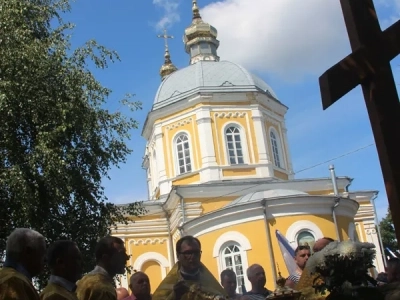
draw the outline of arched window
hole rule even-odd
[[[274,163],[277,167],[282,168],[283,166],[282,162],[283,162],[281,157],[280,154],[279,142],[277,137],[274,131],[272,129],[270,132],[270,137],[273,155],[274,159]]]
[[[310,232],[305,230],[300,232],[297,237],[297,245],[308,245],[312,248],[313,247],[315,243],[315,239],[314,235]]]
[[[187,173],[192,171],[191,161],[190,154],[190,149],[188,135],[183,133],[183,134],[178,135],[175,141],[176,150],[176,154],[178,166],[178,174],[182,174]]]
[[[235,126],[230,126],[225,130],[226,144],[228,155],[229,163],[232,165],[239,164],[243,164],[244,162],[243,149],[241,141],[241,136],[239,128]]]
[[[237,281],[237,292],[241,294],[244,283],[244,274],[243,261],[241,253],[242,252],[239,246],[235,244],[228,244],[222,251],[222,260],[224,269],[231,269],[236,273]]]

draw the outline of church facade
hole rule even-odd
[[[277,237],[278,233],[282,234],[294,248],[299,244],[313,244],[316,240],[325,236],[343,240],[349,239],[375,243],[377,247],[376,272],[384,271],[375,224],[375,213],[372,202],[378,191],[351,191],[351,177],[295,179],[288,145],[285,121],[286,107],[267,83],[233,62],[221,61],[217,54],[219,43],[216,29],[202,20],[196,1],[193,1],[193,22],[185,31],[185,47],[190,59],[190,65],[179,70],[173,65],[167,47],[165,53],[165,62],[160,71],[162,81],[155,97],[154,104],[146,119],[142,135],[147,141],[143,165],[147,172],[149,199],[143,203],[148,213],[128,225],[121,224],[113,234],[122,238],[131,257],[129,263],[135,270],[142,271],[149,275],[153,292],[176,262],[175,243],[182,235],[193,235],[202,242],[202,261],[217,278],[223,269],[232,268],[238,276],[238,292],[244,284],[247,290],[252,289],[245,275],[247,267],[256,262],[266,268],[267,288],[274,289],[278,268],[285,277],[288,273]],[[128,287],[128,278],[122,276],[120,283],[123,287]]]

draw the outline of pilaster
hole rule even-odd
[[[209,108],[202,108],[196,112],[196,121],[198,130],[200,149],[201,160],[201,164],[200,169],[203,169],[200,173],[201,177],[201,182],[206,182],[212,180],[218,180],[219,176],[219,173],[216,167],[217,165],[216,157],[213,138],[212,125],[212,121]]]

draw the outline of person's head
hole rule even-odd
[[[124,247],[124,242],[120,238],[111,236],[106,236],[98,241],[95,251],[96,263],[106,269],[107,271],[112,277],[117,274],[124,274],[126,262],[129,258]]]
[[[50,269],[52,274],[58,276],[65,278],[71,282],[75,282],[81,278],[82,272],[82,256],[78,247],[75,242],[67,240],[60,240],[51,244],[47,252],[47,263]]]
[[[298,246],[295,251],[295,255],[294,258],[296,262],[296,263],[301,270],[303,270],[308,260],[311,255],[311,251],[309,246],[308,245],[306,246]]]
[[[46,242],[44,236],[37,232],[33,230],[26,228],[16,228],[10,235],[7,239],[6,246],[6,258],[14,261],[21,264],[27,271],[32,277],[37,275],[41,273],[44,267],[45,256],[46,252]]]
[[[264,287],[266,283],[266,279],[265,272],[262,266],[258,264],[252,264],[247,270],[247,276],[252,285],[253,289],[256,288],[260,289]]]
[[[127,289],[123,287],[118,287],[120,288],[116,288],[117,298],[117,300],[122,300],[128,297],[129,295],[129,293]]]
[[[178,260],[182,269],[187,272],[191,272],[195,271],[200,267],[201,251],[201,245],[200,241],[196,238],[192,236],[185,236],[178,240],[176,244],[176,252]]]
[[[134,296],[138,298],[148,298],[150,295],[151,288],[149,278],[144,272],[135,272],[130,278],[130,282],[129,287],[131,290]]]
[[[237,280],[236,275],[234,271],[230,269],[226,269],[222,271],[220,275],[221,284],[226,292],[227,292],[228,296],[234,296],[236,292],[237,284]]]
[[[387,263],[386,271],[387,275],[387,279],[388,283],[399,282],[400,282],[400,259],[396,258],[391,258]]]
[[[316,241],[313,247],[313,253],[318,252],[322,250],[324,248],[329,244],[335,241],[331,238],[327,237],[324,237]]]

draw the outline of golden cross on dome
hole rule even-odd
[[[167,34],[167,30],[165,29],[164,28],[164,33],[165,34],[156,36],[159,38],[163,38],[165,42],[165,48],[168,49],[168,39],[172,39],[175,37]]]

